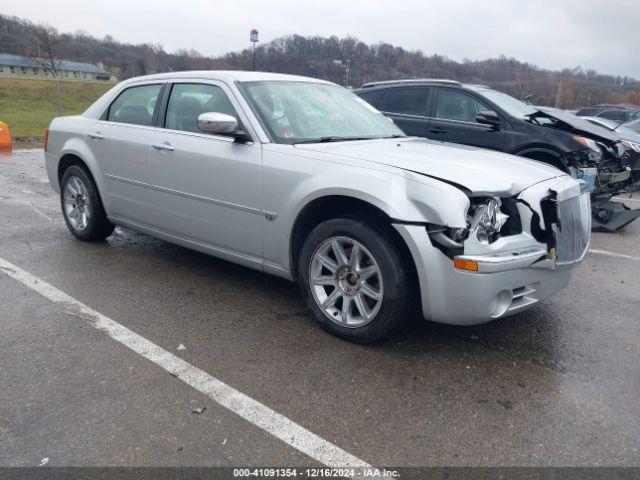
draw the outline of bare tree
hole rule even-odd
[[[30,49],[30,53],[29,57],[53,77],[55,83],[56,93],[56,110],[57,114],[61,114],[61,103],[60,82],[62,74],[61,67],[62,61],[57,57],[57,52],[60,42],[60,38],[56,29],[48,25],[33,25],[32,30],[33,41],[35,44],[35,49]]]

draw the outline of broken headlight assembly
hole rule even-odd
[[[471,205],[468,215],[470,218],[470,225],[469,229],[470,235],[474,235],[481,244],[488,245],[492,243],[499,238],[502,227],[508,220],[509,216],[501,211],[502,202],[499,198],[493,197]]]
[[[516,235],[522,232],[522,226],[515,199],[511,198],[486,197],[484,198],[471,198],[471,204],[467,213],[467,228],[453,228],[429,224],[427,229],[433,244],[450,258],[463,253],[463,243],[469,238],[474,237],[480,244],[489,245],[502,236]]]
[[[602,153],[601,149],[596,142],[592,139],[588,138],[578,135],[574,135],[574,139],[590,150],[596,153],[600,154]]]

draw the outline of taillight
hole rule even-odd
[[[44,143],[44,151],[47,152],[48,148],[49,128],[48,130],[47,128],[45,132]]]

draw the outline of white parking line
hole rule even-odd
[[[640,261],[640,257],[637,257],[629,255],[619,253],[596,249],[589,249],[589,252],[597,254],[615,257],[619,258],[623,258],[638,261]]]
[[[94,310],[49,284],[0,257],[0,271],[25,285],[51,301],[61,304],[65,307],[67,313],[83,319],[95,328],[104,331],[112,338],[170,373],[219,404],[301,452],[325,465],[332,467],[353,467],[368,468],[370,465],[266,406],[176,356],[104,315]]]

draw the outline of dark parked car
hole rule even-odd
[[[622,106],[610,105],[600,105],[598,106],[588,107],[581,109],[576,112],[576,115],[587,117],[599,117],[616,121],[623,122],[635,121],[640,119],[640,109]]]
[[[595,230],[615,231],[640,216],[640,210],[628,210],[621,204],[609,201],[613,195],[638,189],[640,186],[632,180],[628,157],[617,135],[570,113],[557,109],[534,107],[504,93],[479,85],[468,85],[449,80],[400,80],[365,84],[354,92],[390,117],[407,134],[443,141],[464,144],[501,151],[541,161],[553,165],[577,178],[585,179],[591,191]]]

